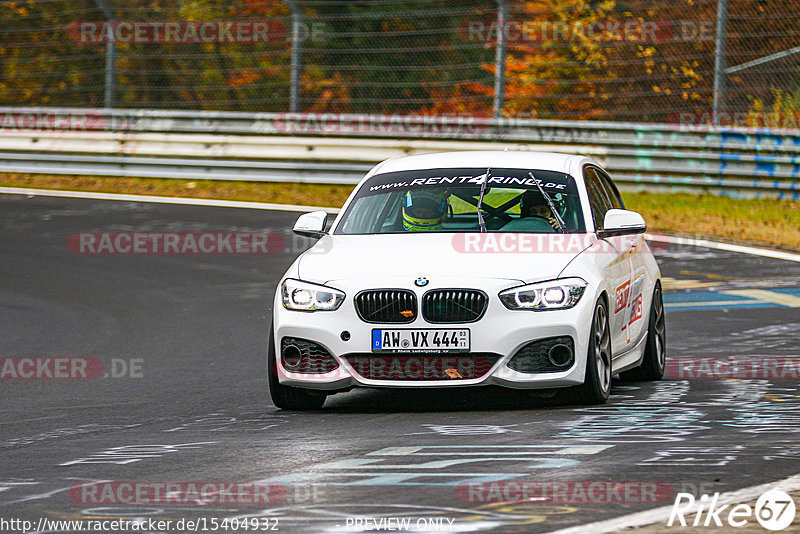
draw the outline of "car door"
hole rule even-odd
[[[628,308],[631,291],[631,265],[629,249],[624,246],[625,241],[618,238],[609,238],[605,240],[604,252],[599,255],[605,258],[603,269],[609,288],[610,307],[609,312],[609,325],[611,332],[612,353],[614,357],[625,351],[629,345],[626,313]],[[603,222],[606,212],[614,207],[614,203],[600,176],[596,167],[588,165],[583,169],[583,174],[596,232],[603,229]]]
[[[645,260],[646,246],[643,234],[636,234],[621,238],[623,247],[628,257],[631,268],[631,287],[625,313],[625,322],[623,326],[626,333],[626,343],[630,349],[638,342],[645,333],[647,325],[643,315],[643,304],[649,304],[654,280],[648,279],[648,271]],[[595,170],[603,185],[608,192],[613,207],[617,209],[625,209],[624,204],[618,190],[608,174],[601,169],[597,168]]]

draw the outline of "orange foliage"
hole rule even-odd
[[[339,113],[349,112],[349,92],[345,83],[343,82],[341,73],[335,72],[331,78],[319,79],[312,79],[311,75],[307,73],[303,75],[303,86],[305,98],[308,102],[304,107],[304,111],[318,113],[324,112]]]
[[[236,74],[231,77],[228,81],[228,85],[232,87],[246,86],[252,83],[260,77],[258,73],[251,71],[244,71]]]

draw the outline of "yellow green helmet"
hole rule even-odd
[[[447,193],[443,191],[407,191],[403,206],[403,226],[406,231],[431,231],[440,230],[447,211]]]

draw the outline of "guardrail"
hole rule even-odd
[[[628,123],[554,121],[435,116],[429,117],[334,114],[287,114],[152,110],[118,110],[43,108],[0,108],[0,169],[11,172],[269,181],[294,181],[318,183],[356,183],[374,163],[393,156],[446,150],[499,149],[572,152],[590,155],[606,166],[625,189],[636,188],[701,191],[738,196],[800,197],[800,132]]]

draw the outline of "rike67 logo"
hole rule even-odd
[[[796,512],[796,508],[793,498],[788,494],[780,490],[773,489],[762,494],[758,499],[754,507],[746,503],[732,503],[724,504],[720,503],[720,493],[715,493],[710,499],[708,495],[702,495],[698,502],[692,494],[678,492],[666,527],[678,526],[685,527],[725,527],[742,528],[755,519],[761,527],[771,531],[780,531],[785,529],[793,523]],[[690,519],[694,514],[694,521]]]

